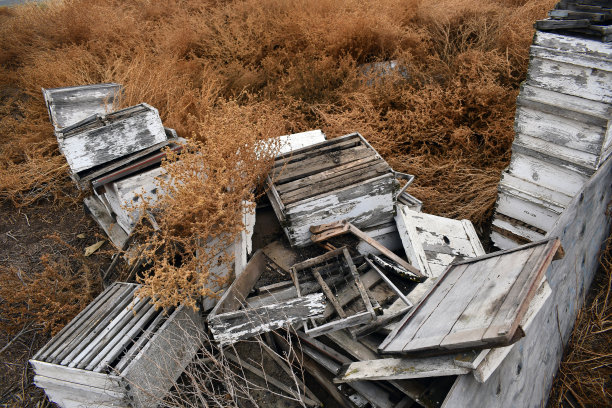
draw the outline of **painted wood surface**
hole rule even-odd
[[[484,384],[479,382],[472,376],[460,376],[449,393],[443,407],[474,407],[478,406],[497,407],[515,406],[526,407],[539,407],[545,405],[563,353],[563,348],[569,339],[576,316],[597,269],[599,251],[610,230],[610,217],[606,215],[607,206],[612,198],[612,161],[607,160],[574,198],[548,235],[552,237],[558,236],[561,240],[565,251],[564,259],[553,262],[545,273],[553,294],[535,317],[528,331],[528,335],[515,344],[503,361]]]
[[[100,84],[76,86],[47,89],[43,88],[42,90],[50,117],[50,119],[56,131],[79,122],[84,119],[96,114],[105,114],[110,112],[115,98],[119,96],[122,89],[121,85],[114,83],[107,83],[105,84]]]
[[[547,240],[541,243],[527,245],[510,252],[494,253],[451,265],[438,280],[435,285],[420,304],[410,312],[380,346],[382,352],[411,353],[424,350],[448,350],[482,348],[509,344],[514,340],[520,322],[526,312],[527,308],[537,289],[537,285],[560,245],[558,240]]]
[[[268,195],[276,214],[293,247],[310,245],[308,228],[312,225],[317,225],[347,219],[358,227],[374,227],[389,221],[394,210],[392,195],[397,183],[390,167],[360,134],[354,133],[278,156],[270,176]]]
[[[396,223],[405,252],[410,262],[423,272],[428,277],[438,277],[448,265],[454,261],[484,255],[485,252],[471,222],[467,220],[454,220],[414,211],[403,205],[399,205]]]
[[[114,283],[95,299],[41,349],[30,361],[38,378],[37,385],[43,387],[51,399],[62,406],[71,406],[77,402],[85,406],[127,404],[129,397],[134,398],[134,391],[147,385],[140,381],[144,377],[130,374],[131,367],[135,364],[162,377],[157,369],[161,358],[155,344],[167,340],[164,350],[168,353],[176,350],[183,360],[191,360],[197,348],[194,328],[199,328],[199,316],[181,308],[169,312],[167,319],[164,310],[158,310],[146,299],[133,298],[138,285],[123,283]],[[156,381],[160,391],[157,397],[163,396],[184,367],[178,358],[174,363],[168,359],[164,376]],[[133,406],[145,407],[150,405],[136,401]],[[173,338],[173,330],[182,335],[177,338]],[[191,324],[187,325],[187,316]]]
[[[222,346],[235,343],[240,340],[250,338],[260,334],[298,323],[309,317],[320,317],[325,309],[325,297],[321,292],[291,299],[281,303],[276,303],[255,308],[249,308],[217,315],[209,320],[209,327],[215,340]]]
[[[92,119],[92,123],[62,130],[62,137],[58,139],[60,149],[66,158],[73,173],[77,173],[125,156],[166,140],[166,134],[157,110],[145,103],[101,116],[100,119]]]
[[[319,129],[276,137],[269,140],[264,140],[260,142],[261,154],[267,154],[276,153],[276,155],[282,155],[314,145],[325,141],[327,136]]]
[[[424,358],[389,358],[373,360],[367,360],[350,363],[343,366],[336,379],[337,382],[348,382],[366,380],[394,380],[435,377],[443,376],[467,374],[471,371],[466,368],[457,366],[454,362],[454,355],[441,356]]]

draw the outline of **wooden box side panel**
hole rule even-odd
[[[155,406],[160,402],[195,355],[202,341],[201,324],[199,313],[182,306],[176,310],[123,372],[122,376],[130,387],[129,396],[132,404],[136,407],[148,407]]]
[[[393,199],[393,193],[396,181],[391,173],[359,184],[335,191],[326,195],[305,201],[285,209],[286,221],[283,227],[292,245],[299,247],[311,245],[309,226],[329,223],[346,219],[358,228],[364,228],[376,226],[393,220],[395,210]]]

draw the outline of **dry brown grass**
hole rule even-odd
[[[168,214],[161,220],[162,232],[147,242],[160,259],[147,282],[155,293],[167,282],[167,298],[177,300],[178,286],[192,297],[195,293],[184,288],[199,267],[191,246],[206,234],[231,236],[240,225],[231,221],[269,163],[246,157],[256,139],[321,127],[330,138],[359,130],[396,170],[416,174],[416,181],[410,192],[425,202],[425,211],[485,223],[492,211],[500,172],[509,161],[515,100],[520,82],[525,77],[534,21],[544,16],[554,0],[446,0],[441,2],[382,0],[375,4],[357,0],[335,1],[271,0],[213,1],[177,0],[161,3],[148,0],[52,1],[21,6],[0,13],[0,182],[0,200],[10,200],[17,206],[34,204],[41,198],[75,201],[64,160],[59,154],[39,88],[114,81],[125,85],[124,105],[146,102],[158,108],[165,124],[198,143],[210,178],[199,185],[185,183],[173,195],[182,199],[164,204]],[[392,59],[399,61],[402,70],[382,78],[364,76],[358,66]],[[185,257],[186,278],[180,278],[170,259],[177,248]],[[176,224],[186,218],[194,222],[188,228]],[[237,146],[245,147],[240,155],[235,154]],[[240,180],[232,191],[225,187]]]
[[[612,234],[608,239],[600,260],[601,270],[595,281],[591,290],[592,298],[587,300],[587,304],[579,311],[570,341],[565,350],[565,354],[552,388],[549,403],[549,407],[600,407],[612,405],[612,393],[609,389],[612,385],[612,354],[610,348],[612,340]]]

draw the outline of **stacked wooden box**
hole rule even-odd
[[[139,288],[136,284],[116,283],[108,288],[44,346],[30,361],[36,373],[34,383],[44,389],[50,400],[65,408],[86,406],[107,407],[147,407],[156,406],[171,387],[198,350],[200,321],[199,315],[191,310],[180,307],[172,311],[157,310],[147,299],[135,298],[133,293]]]
[[[563,33],[576,34],[594,37],[599,39],[604,42],[612,41],[612,28],[610,24],[612,21],[612,2],[604,0],[561,0],[555,7],[555,9],[549,12],[549,19],[537,21],[536,28],[543,31],[551,31]]]
[[[393,171],[390,167],[359,133],[355,133],[320,143],[282,155],[278,156],[268,179],[268,196],[276,214],[292,246],[302,247],[311,244],[309,227],[346,219],[359,228],[373,227],[393,220],[394,212],[393,194],[398,185]]]
[[[515,128],[516,133],[511,163],[502,176],[493,224],[491,238],[497,247],[504,249],[543,238],[575,195],[609,156],[612,152],[612,45],[598,41],[544,32],[537,32],[534,39],[527,79],[523,85],[517,101]]]

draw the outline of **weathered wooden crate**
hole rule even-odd
[[[126,168],[136,170],[128,165],[138,161],[141,167],[155,163],[151,156],[159,155],[161,148],[177,141],[176,132],[172,129],[164,128],[157,110],[145,103],[113,112],[113,103],[121,94],[121,85],[112,83],[49,89],[42,90],[59,145],[60,150],[68,162],[71,172],[71,176],[80,188],[87,188],[92,180],[102,177],[113,171]]]
[[[605,44],[598,41],[537,31],[531,51],[531,58],[527,80],[523,85],[518,98],[515,125],[515,137],[511,162],[499,185],[499,193],[491,236],[495,244],[501,248],[508,248],[544,237],[576,194],[612,152],[612,44]]]
[[[199,349],[201,323],[199,314],[181,306],[173,310],[157,310],[148,300],[133,297],[139,285],[116,282],[103,292],[62,330],[55,336],[30,360],[35,372],[34,384],[44,389],[49,399],[62,407],[130,407],[152,407],[158,404]]]
[[[268,196],[276,214],[292,246],[302,247],[310,244],[309,226],[329,223],[346,219],[359,228],[373,227],[393,220],[394,206],[393,193],[397,190],[398,184],[393,171],[390,167],[359,133],[354,133],[320,143],[282,155],[278,156],[268,179]]]

